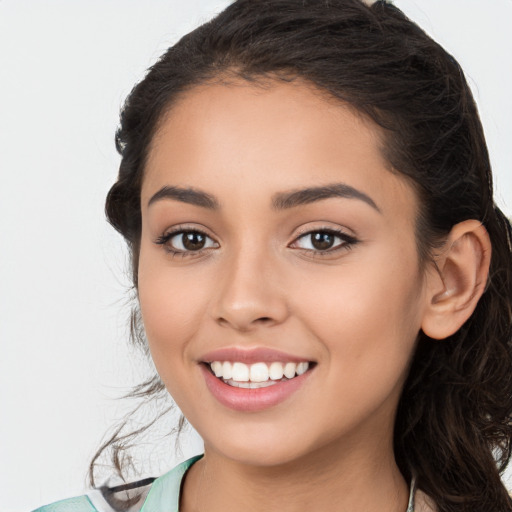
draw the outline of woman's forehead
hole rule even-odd
[[[214,159],[222,156],[232,165],[271,159],[277,164],[279,160],[289,161],[309,155],[315,162],[331,153],[343,151],[347,159],[356,154],[362,162],[371,157],[383,165],[387,163],[380,150],[382,136],[380,128],[373,122],[342,102],[335,101],[306,84],[275,82],[268,88],[243,82],[235,85],[216,84],[197,87],[183,95],[161,119],[148,152],[147,170],[149,174],[164,161],[174,161],[181,158],[193,162],[205,157],[211,169]]]
[[[220,198],[236,190],[241,190],[254,196],[260,194],[270,203],[269,197],[282,192],[333,184],[340,184],[357,190],[369,197],[387,195],[386,201],[393,205],[404,194],[404,202],[411,202],[411,187],[396,173],[390,172],[388,163],[383,156],[381,130],[376,124],[342,103],[329,100],[306,85],[276,82],[270,87],[263,88],[246,83],[239,85],[207,85],[191,90],[178,101],[162,120],[149,152],[142,189],[142,203],[146,204],[161,187],[200,188]],[[377,205],[379,200],[371,199]]]

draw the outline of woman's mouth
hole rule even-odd
[[[214,361],[209,364],[211,370],[214,375],[228,385],[234,387],[250,389],[256,389],[275,385],[281,382],[285,382],[303,374],[309,369],[309,362],[280,362],[276,361],[269,363],[259,362],[252,364],[246,364],[242,362],[220,361]]]
[[[228,353],[224,351],[213,358],[204,362],[200,366],[208,389],[215,399],[223,405],[231,409],[243,412],[255,412],[267,409],[285,401],[299,390],[310,375],[317,363],[311,361],[306,361],[291,357],[294,361],[287,360],[286,355],[282,360],[278,360],[278,353],[260,352],[257,357],[257,351]],[[258,361],[258,356],[263,358],[266,354],[265,360]],[[236,358],[231,357],[235,354],[241,356]]]

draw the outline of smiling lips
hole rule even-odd
[[[211,369],[215,376],[222,379],[228,385],[235,387],[254,389],[271,386],[276,384],[284,379],[289,380],[294,378],[303,374],[309,369],[309,362],[299,362],[301,363],[289,362],[285,363],[276,361],[269,363],[259,362],[249,365],[242,362],[218,361],[214,361],[210,363]]]
[[[244,412],[251,412],[260,411],[281,403],[297,391],[309,376],[313,367],[312,363],[299,358],[268,349],[245,350],[233,349],[224,349],[207,355],[200,366],[208,389],[221,404],[231,409]]]

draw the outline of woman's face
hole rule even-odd
[[[272,466],[321,453],[339,456],[349,450],[391,450],[394,414],[421,324],[425,301],[424,281],[418,258],[415,236],[415,221],[418,204],[412,188],[396,174],[389,171],[379,149],[378,128],[343,105],[325,99],[304,84],[276,83],[266,89],[242,82],[235,85],[212,85],[197,87],[181,98],[162,122],[151,147],[141,194],[142,226],[138,287],[141,308],[151,353],[162,380],[189,421],[203,437],[206,450],[239,462]]]

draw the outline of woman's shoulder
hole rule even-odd
[[[121,510],[125,512],[139,512],[151,488],[151,483],[148,483],[144,480],[139,482],[133,482],[120,489],[118,487],[95,489],[84,495],[62,500],[39,508],[32,512],[116,512]],[[150,479],[152,483],[156,479]]]
[[[88,498],[86,494],[82,496],[80,496],[59,501],[39,508],[32,512],[97,512],[91,502]]]
[[[162,503],[166,503],[166,509],[172,512],[178,511],[180,487],[183,476],[189,467],[203,456],[199,455],[183,462],[167,473],[156,479],[150,478],[114,487],[104,487],[95,489],[84,495],[63,500],[38,508],[32,512],[116,512],[120,510],[127,512],[162,512]]]

